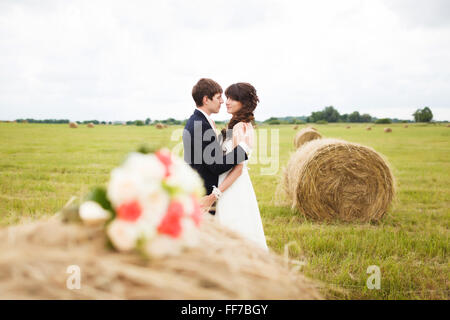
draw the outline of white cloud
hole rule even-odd
[[[180,119],[186,118],[192,113],[194,104],[190,95],[193,84],[201,77],[211,77],[225,87],[234,82],[247,81],[257,88],[261,101],[256,111],[256,118],[262,120],[271,116],[304,115],[332,104],[342,113],[357,110],[377,116],[408,118],[419,107],[430,106],[438,120],[450,119],[450,28],[447,1],[428,1],[424,8],[421,1],[393,1],[376,0],[262,1],[112,1],[43,1],[37,5],[31,1],[3,1],[0,5],[0,119],[13,119],[21,117],[119,120],[174,117]],[[224,119],[229,117],[223,109],[216,119]]]

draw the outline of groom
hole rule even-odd
[[[202,177],[207,196],[203,197],[201,202],[202,208],[206,209],[211,207],[221,194],[217,187],[219,175],[231,169],[236,165],[248,159],[247,153],[248,147],[246,143],[242,142],[228,154],[224,156],[217,133],[217,129],[214,122],[210,117],[212,113],[218,113],[223,102],[222,95],[223,90],[218,83],[210,79],[201,78],[193,88],[192,92],[192,96],[196,104],[196,109],[186,123],[183,133],[184,159]],[[209,212],[214,215],[215,211],[211,210]]]

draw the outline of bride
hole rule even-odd
[[[253,241],[264,249],[268,250],[256,197],[248,171],[247,164],[247,160],[219,176],[219,190],[222,194],[216,204],[216,218],[219,223],[239,233],[248,239]],[[247,144],[251,151],[254,142],[254,131],[253,127],[254,117],[253,113],[259,100],[254,87],[248,83],[236,83],[228,87],[225,92],[227,99],[226,104],[227,110],[232,116],[227,128],[222,130],[222,134],[224,138],[222,149],[227,153],[244,140]],[[249,151],[249,157],[252,155]]]

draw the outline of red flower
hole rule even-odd
[[[165,167],[165,177],[167,178],[170,174],[170,167],[172,164],[172,160],[170,151],[164,150],[160,150],[155,153],[156,157],[160,160]]]
[[[199,203],[194,195],[191,195],[191,198],[193,203],[194,209],[192,215],[191,215],[197,227],[200,223],[201,222],[202,214],[201,208]]]
[[[131,202],[122,204],[118,209],[117,212],[119,218],[123,220],[133,222],[137,220],[141,215],[142,214],[142,210],[138,202],[137,201],[133,201]]]
[[[181,223],[181,219],[183,215],[183,207],[181,203],[176,201],[172,201],[169,206],[167,211],[160,224],[158,227],[158,233],[166,234],[174,238],[178,237],[182,231]]]

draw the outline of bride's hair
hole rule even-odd
[[[252,85],[248,83],[243,83],[241,82],[230,85],[225,91],[225,96],[234,100],[241,102],[242,108],[237,112],[233,115],[227,127],[228,130],[231,130],[237,123],[241,122],[252,123],[254,126],[254,116],[253,112],[255,109],[259,101],[256,90]],[[226,139],[226,129],[222,129],[222,134]]]

